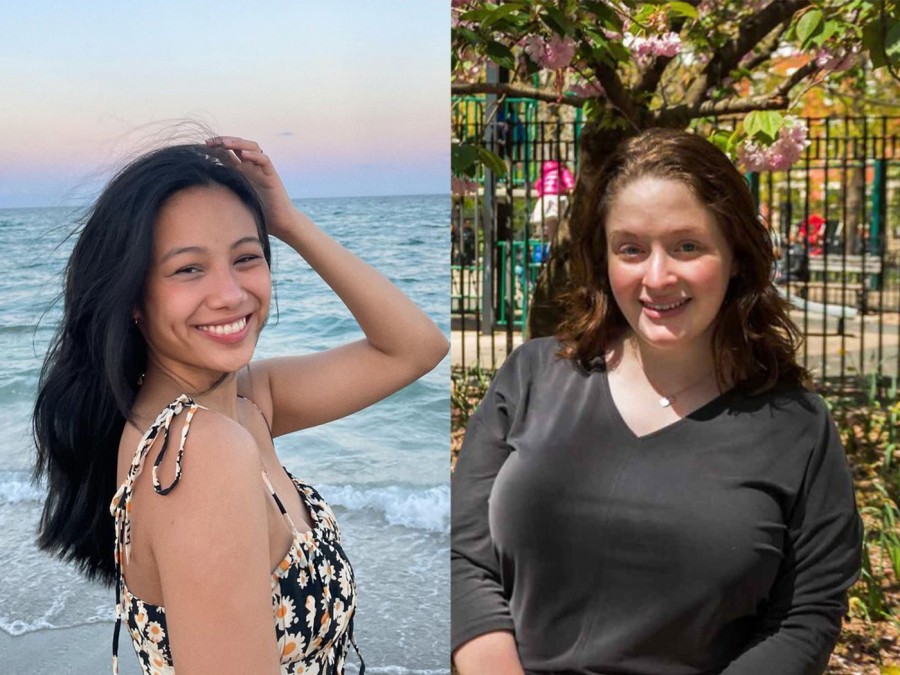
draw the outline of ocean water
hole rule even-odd
[[[357,577],[360,599],[356,639],[371,672],[449,673],[449,356],[430,374],[387,399],[345,419],[276,439],[276,449],[287,469],[317,487],[336,512]],[[43,489],[29,481],[34,451],[30,433],[30,418],[40,366],[61,309],[54,300],[60,289],[60,275],[74,241],[67,237],[80,213],[76,208],[0,209],[0,387],[0,624],[0,630],[12,636],[94,623],[114,624],[114,590],[85,581],[73,568],[38,551],[33,542],[43,501]],[[449,336],[448,287],[445,238],[450,205],[446,195],[302,200],[295,202],[323,229],[397,283]],[[362,333],[342,303],[295,252],[274,240],[273,269],[277,307],[261,337],[255,358],[314,352],[360,338]],[[122,659],[132,659],[126,640]]]

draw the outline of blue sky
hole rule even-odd
[[[103,0],[80,3],[38,1],[6,4],[0,34],[0,207],[49,206],[84,202],[95,194],[100,182],[136,153],[180,136],[174,122],[190,119],[212,127],[214,131],[256,139],[277,165],[292,197],[443,193],[449,190],[449,4],[446,0],[314,2],[266,2],[190,0],[139,3]]]

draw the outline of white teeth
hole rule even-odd
[[[208,332],[218,335],[229,335],[237,333],[244,329],[247,323],[246,317],[244,317],[230,324],[224,325],[218,325],[198,326],[199,329]]]
[[[658,311],[665,311],[673,309],[678,307],[686,303],[689,299],[689,298],[671,304],[663,305],[658,305],[644,302],[644,305],[649,308]]]

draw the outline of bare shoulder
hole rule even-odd
[[[252,435],[238,423],[213,411],[198,409],[193,416],[185,440],[180,479],[173,489],[165,495],[151,495],[157,504],[152,547],[157,566],[174,658],[188,672],[207,672],[213,664],[230,672],[277,672],[277,647],[271,623],[271,582],[267,521],[267,493],[262,479],[258,449]],[[176,451],[186,422],[180,414],[170,429],[172,452]],[[163,487],[171,481],[171,468],[159,477]],[[220,635],[235,636],[221,644]],[[210,644],[217,644],[214,656],[210,654]]]
[[[187,421],[185,414],[178,415],[171,423],[167,450],[157,470],[157,482],[160,489],[169,490],[166,495],[155,494],[151,496],[155,518],[152,537],[152,546],[157,559],[171,551],[176,557],[188,550],[225,536],[230,536],[259,527],[265,532],[266,507],[264,485],[260,476],[261,469],[258,449],[252,435],[238,423],[216,412],[198,408],[190,421],[181,453],[179,447]],[[159,448],[152,448],[148,463],[158,456]]]
[[[238,394],[249,400],[259,408],[271,428],[273,415],[273,407],[271,387],[268,371],[268,360],[258,360],[250,363],[237,374]]]

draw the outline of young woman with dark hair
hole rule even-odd
[[[470,423],[456,468],[452,493],[452,647],[460,675],[533,672],[667,674],[798,675],[824,672],[846,609],[846,592],[859,572],[862,531],[845,454],[824,402],[809,390],[809,375],[794,359],[800,336],[771,280],[773,250],[745,180],[726,156],[706,140],[686,132],[655,129],[624,141],[606,162],[588,206],[598,225],[575,243],[568,319],[555,337],[529,341],[508,357]]]
[[[78,564],[87,575],[117,585],[114,667],[122,622],[146,673],[198,673],[341,673],[351,645],[356,598],[353,576],[331,511],[316,490],[287,474],[275,454],[272,438],[342,417],[386,397],[431,370],[446,353],[447,341],[436,326],[386,279],[327,236],[293,206],[269,158],[251,141],[226,136],[202,144],[164,148],[135,160],[108,184],[92,209],[73,250],[66,272],[63,321],[43,367],[34,416],[38,478],[46,477],[48,492],[39,534],[40,546]],[[292,247],[339,295],[366,334],[363,340],[317,354],[250,362],[258,336],[268,317],[270,302],[270,233]]]

